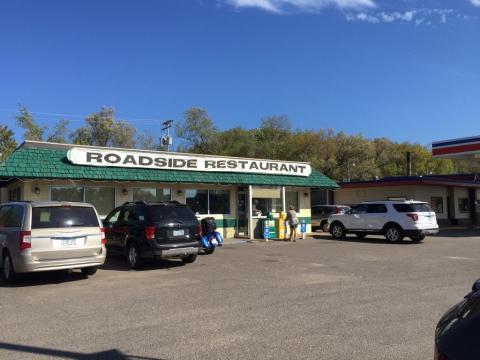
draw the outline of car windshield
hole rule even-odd
[[[433,212],[432,208],[427,204],[425,203],[416,203],[412,204],[394,204],[393,206],[397,212],[405,213],[408,212]]]
[[[54,206],[52,207],[34,207],[32,210],[32,229],[51,228],[76,227],[99,227],[99,222],[93,207]]]
[[[150,212],[151,217],[152,221],[173,220],[187,221],[196,220],[195,214],[193,212],[190,208],[183,206],[152,206]]]

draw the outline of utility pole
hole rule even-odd
[[[411,152],[407,152],[406,154],[407,168],[407,174],[408,176],[412,176],[412,159]],[[428,175],[428,172],[427,173]]]
[[[351,181],[350,172],[350,160],[348,157],[347,162],[347,182],[350,182]],[[355,167],[356,166],[355,161],[354,159],[352,162],[352,167]]]
[[[166,133],[167,134],[162,135],[161,139],[160,140],[161,145],[166,151],[170,151],[170,147],[173,143],[173,138],[170,136],[169,131],[172,126],[173,122],[173,120],[167,120],[163,122],[163,126],[162,131]]]

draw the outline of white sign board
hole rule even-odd
[[[67,158],[72,164],[105,167],[140,168],[157,169],[184,170],[190,171],[227,172],[253,173],[275,175],[308,176],[311,174],[311,166],[307,163],[301,163],[281,161],[248,159],[224,157],[193,155],[169,153],[152,153],[136,151],[122,150],[113,150],[82,148],[73,148],[68,151]]]

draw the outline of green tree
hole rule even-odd
[[[0,162],[1,162],[9,156],[15,149],[17,145],[17,144],[14,138],[14,134],[12,130],[10,130],[7,126],[1,125],[0,126]]]
[[[262,119],[260,128],[256,129],[255,134],[255,139],[257,144],[256,149],[256,157],[274,159],[283,159],[288,160],[290,151],[285,145],[289,142],[292,134],[290,121],[286,115],[278,116],[274,115]]]
[[[102,107],[100,111],[89,115],[85,118],[86,125],[85,127],[76,129],[72,134],[72,139],[75,144],[93,145],[105,147],[110,143],[112,136],[112,130],[114,126],[114,111],[112,108]]]
[[[176,124],[175,130],[176,136],[184,140],[186,145],[180,145],[179,149],[206,154],[210,154],[215,153],[214,142],[218,131],[214,124],[213,120],[209,116],[206,110],[194,107],[187,110],[182,121]]]
[[[218,133],[214,142],[213,150],[215,154],[227,156],[244,157],[255,157],[257,152],[256,149],[256,144],[254,136],[254,131],[250,130],[246,130],[240,127],[236,127],[219,133]]]
[[[48,142],[65,143],[67,142],[69,121],[64,119],[62,120],[61,120],[55,124],[52,131],[48,136],[47,140]]]
[[[146,132],[143,132],[138,134],[135,143],[136,141],[136,147],[140,149],[151,150],[160,150],[160,145],[155,139],[152,135]]]
[[[20,105],[19,114],[14,117],[18,126],[24,129],[24,139],[27,140],[39,141],[43,141],[44,134],[47,128],[37,125],[34,119],[25,106]]]
[[[136,128],[131,125],[123,120],[118,120],[120,121],[116,121],[112,130],[111,145],[115,147],[135,148]]]
[[[115,120],[115,113],[113,108],[103,107],[98,112],[90,114],[85,120],[86,126],[75,129],[70,136],[74,144],[100,146],[104,147],[109,146],[129,148],[135,147],[135,138],[136,130],[133,126],[122,120]]]

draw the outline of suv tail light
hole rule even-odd
[[[197,232],[198,230],[198,236],[201,237],[202,237],[202,227],[200,223],[198,226]]]
[[[19,248],[21,251],[31,248],[31,231],[21,231],[20,233],[20,237]]]
[[[415,222],[418,221],[418,214],[412,213],[407,213],[406,215],[410,218]]]
[[[103,228],[100,228],[101,236],[101,243],[105,245],[106,243],[105,228],[101,227]]]
[[[153,226],[149,226],[145,227],[145,235],[147,240],[154,240],[155,238],[155,227]]]
[[[335,209],[335,213],[337,214],[341,213],[341,211],[340,207],[336,207]]]

